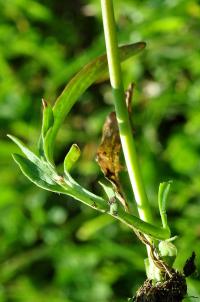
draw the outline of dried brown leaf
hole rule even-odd
[[[115,112],[111,112],[107,117],[103,127],[102,139],[97,151],[97,161],[102,171],[107,179],[113,184],[115,192],[117,193],[117,196],[124,207],[127,212],[128,210],[128,206],[125,201],[123,197],[122,191],[119,179],[119,173],[123,168],[120,162],[121,141],[120,140],[119,131]]]
[[[115,112],[111,112],[107,117],[103,127],[102,137],[101,142],[98,148],[97,153],[97,161],[101,169],[105,176],[113,185],[118,198],[124,207],[127,212],[129,209],[123,196],[122,189],[120,184],[119,175],[120,172],[123,168],[120,162],[120,158],[121,144],[117,120]],[[134,86],[132,82],[128,88],[125,94],[125,100],[127,107],[128,113],[131,114],[131,104]]]
[[[102,171],[106,177],[116,185],[118,185],[119,177],[118,179],[118,174],[121,169],[121,167],[119,159],[119,155],[121,148],[121,144],[119,134],[118,126],[115,112],[111,112],[107,117],[103,127],[102,139],[97,151],[97,159],[98,163],[100,166]]]

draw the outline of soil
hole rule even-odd
[[[152,284],[152,280],[147,279],[144,283],[139,289],[135,297],[132,301],[139,302],[180,302],[183,300],[187,293],[187,287],[186,283],[185,276],[178,272],[174,271],[171,276],[166,278],[167,279],[163,282],[158,282],[158,283],[154,285]]]

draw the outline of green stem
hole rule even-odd
[[[163,240],[169,238],[169,231],[163,228],[155,226],[152,224],[148,223],[133,215],[126,213],[123,209],[119,207],[116,214],[111,213],[109,207],[109,202],[106,203],[104,199],[94,194],[80,186],[69,174],[65,179],[65,183],[61,182],[60,185],[66,190],[66,194],[71,196],[96,210],[101,212],[106,213],[125,224],[132,229],[135,230],[135,229],[156,239]]]
[[[112,0],[101,0],[103,22],[107,53],[108,62],[110,77],[111,84],[113,91],[115,102],[116,113],[119,126],[120,136],[124,155],[129,175],[138,209],[139,215],[141,219],[147,222],[152,222],[152,216],[149,204],[143,182],[141,175],[137,156],[136,151],[134,139],[133,139],[131,126],[125,101],[125,96],[122,78],[121,68],[120,64],[116,31],[116,28]]]

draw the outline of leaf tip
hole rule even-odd
[[[141,49],[142,49],[146,48],[147,44],[147,43],[142,41],[141,43],[140,41],[140,45]]]
[[[16,144],[17,144],[17,138],[14,136],[10,134],[7,134],[7,137],[11,140]]]
[[[13,136],[11,134],[7,134],[7,137],[12,140],[13,140]]]
[[[79,158],[81,154],[81,152],[79,146],[77,144],[73,144],[65,157],[64,162],[64,170],[66,174],[69,173],[72,168]]]
[[[48,107],[48,105],[47,101],[43,98],[42,97],[42,101],[43,109],[44,109]]]

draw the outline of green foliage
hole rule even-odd
[[[22,177],[15,165],[11,160],[10,155],[19,151],[6,137],[7,132],[19,137],[32,149],[36,148],[35,142],[39,136],[41,115],[41,97],[45,98],[51,106],[69,79],[89,61],[104,52],[104,44],[101,32],[101,21],[99,0],[87,0],[81,5],[76,1],[62,3],[49,1],[32,1],[0,1],[0,67],[1,71],[0,110],[1,135],[0,148],[1,159],[0,180],[1,195],[0,210],[1,248],[0,301],[74,301],[81,302],[96,300],[100,302],[112,301],[121,302],[125,295],[131,296],[144,277],[143,259],[145,254],[144,249],[128,229],[110,219],[97,219],[96,213],[74,201],[70,197],[54,195],[33,186]],[[169,225],[173,226],[172,233],[179,235],[176,244],[180,252],[175,264],[180,269],[194,248],[197,254],[197,267],[199,267],[199,201],[200,187],[199,174],[200,108],[199,101],[200,91],[199,78],[200,74],[199,33],[200,10],[198,1],[193,0],[165,1],[140,1],[118,0],[116,16],[119,26],[119,43],[129,43],[144,39],[147,43],[147,49],[142,55],[123,64],[125,87],[133,80],[136,86],[133,102],[133,123],[141,165],[148,193],[155,215],[155,220],[160,217],[157,211],[157,189],[160,181],[174,180],[170,196],[168,220]],[[70,147],[75,142],[81,147],[82,155],[72,171],[78,182],[98,194],[101,189],[94,183],[102,178],[94,159],[104,117],[112,110],[109,84],[105,82],[94,86],[81,97],[81,102],[75,105],[60,131],[56,143],[55,163],[61,163]],[[199,296],[199,281],[195,276],[188,280],[190,296]]]
[[[169,228],[167,221],[167,211],[166,213],[167,205],[167,201],[170,188],[171,184],[171,181],[166,182],[160,183],[159,187],[158,196],[158,201],[159,209],[163,226],[163,227],[168,228]]]
[[[38,157],[31,151],[18,139],[10,135],[7,136],[14,141],[18,146],[27,158],[25,158],[18,154],[14,154],[13,157],[16,162],[25,176],[35,184],[41,188],[54,192],[66,194],[74,197],[89,206],[97,210],[104,212],[108,212],[106,205],[108,202],[86,190],[74,181],[68,171],[72,164],[73,157],[78,157],[77,152],[75,147],[70,149],[64,160],[64,167],[65,177],[61,176],[57,173],[56,168],[53,163],[53,153],[55,137],[59,126],[63,120],[64,115],[67,113],[79,94],[85,90],[87,86],[100,77],[105,73],[105,68],[107,67],[105,55],[99,57],[82,69],[70,82],[65,88],[61,95],[57,100],[54,107],[54,113],[43,99],[43,120],[41,132],[42,143],[39,144],[39,150],[42,157]],[[110,205],[110,209],[109,214],[115,217],[133,229],[135,228],[139,231],[149,234],[157,239],[167,239],[169,236],[169,229],[159,228],[141,220],[134,215],[129,214],[123,211],[124,210],[117,211],[117,203],[113,201]],[[131,44],[133,45],[124,46],[120,48],[121,59],[123,60],[133,52],[133,54],[143,48],[145,44],[143,43]],[[79,86],[83,87],[78,92]]]
[[[78,146],[79,145],[73,144],[65,157],[64,162],[64,170],[65,174],[68,174],[70,172],[74,165],[77,161],[81,154],[81,152]]]

